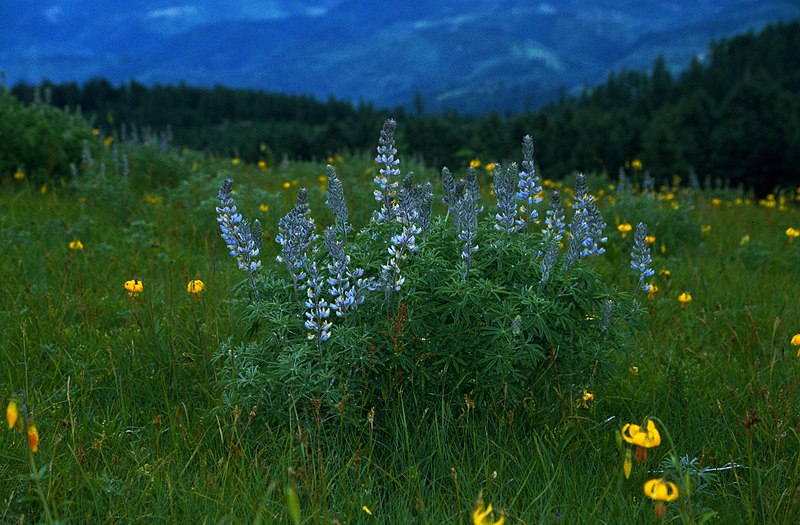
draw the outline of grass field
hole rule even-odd
[[[96,157],[76,178],[35,183],[25,175],[4,180],[0,189],[0,240],[5,252],[0,260],[0,367],[6,399],[19,390],[26,398],[39,433],[38,451],[32,454],[22,434],[8,429],[0,435],[0,521],[11,523],[472,523],[479,496],[509,523],[656,523],[655,504],[643,495],[643,482],[664,475],[682,487],[678,500],[666,503],[666,520],[692,524],[715,512],[712,523],[795,523],[800,506],[800,356],[790,340],[800,331],[800,242],[785,233],[800,226],[800,210],[792,192],[761,200],[728,190],[665,189],[656,195],[617,195],[605,180],[589,178],[608,226],[607,254],[594,265],[605,278],[632,292],[637,278],[629,268],[632,233],[624,236],[616,225],[646,220],[652,233],[656,294],[636,296],[646,311],[632,350],[615,354],[616,373],[592,385],[584,402],[581,388],[553,391],[557,404],[504,415],[466,408],[459,414],[406,412],[403,405],[365,417],[360,428],[323,431],[305,426],[291,413],[262,416],[263,407],[231,405],[222,388],[220,347],[250,338],[240,320],[247,298],[244,275],[228,254],[216,223],[217,190],[224,177],[234,177],[239,209],[264,225],[263,273],[286,271],[275,260],[278,219],[291,209],[300,186],[309,188],[310,205],[319,222],[332,222],[325,204],[325,162],[260,166],[148,146],[121,145],[131,170],[124,175],[111,146],[98,142]],[[367,155],[331,159],[345,185],[353,224],[364,226],[377,205],[372,196],[375,161]],[[622,474],[627,447],[617,436],[624,425],[653,417],[663,440],[643,462],[635,462],[629,480]],[[435,168],[404,165],[422,180],[439,180]],[[139,297],[129,297],[122,284],[139,278],[145,287]],[[198,298],[187,292],[187,283],[197,278],[206,284]],[[485,202],[492,204],[484,171]],[[691,294],[691,303],[677,300],[682,293]]]

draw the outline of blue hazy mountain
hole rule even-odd
[[[146,84],[224,85],[372,102],[379,106],[410,105],[418,93],[428,109],[453,108],[468,112],[536,107],[556,96],[563,86],[569,93],[605,79],[611,70],[648,68],[658,55],[664,55],[668,66],[676,70],[704,53],[710,41],[740,32],[759,29],[770,22],[800,18],[800,2],[793,0],[578,0],[525,1],[521,0],[422,0],[404,3],[383,0],[165,1],[18,0],[0,3],[4,30],[0,35],[0,70],[5,72],[7,84],[46,79],[58,82],[103,77],[117,83],[134,79]]]

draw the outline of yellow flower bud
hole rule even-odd
[[[16,400],[12,399],[9,403],[6,410],[6,415],[9,429],[13,428],[17,425],[19,416],[19,412]]]

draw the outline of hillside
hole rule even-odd
[[[771,21],[800,19],[800,5],[790,0],[734,0],[691,2],[598,0],[589,5],[583,0],[532,3],[512,0],[470,2],[469,8],[454,0],[415,2],[402,5],[384,0],[296,2],[240,2],[223,10],[215,2],[197,1],[165,8],[163,2],[104,2],[93,8],[75,0],[58,0],[43,8],[39,2],[28,0],[0,7],[9,37],[0,37],[0,67],[11,84],[21,81],[83,81],[100,76],[116,83],[135,80],[146,85],[184,83],[206,87],[222,85],[369,102],[381,107],[412,106],[418,93],[428,110],[456,109],[463,114],[536,108],[556,98],[563,87],[570,94],[604,80],[609,72],[623,68],[644,69],[661,54],[672,72],[682,67],[705,49],[709,41],[751,29],[758,30]]]

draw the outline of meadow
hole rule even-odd
[[[606,254],[578,264],[623,295],[631,316],[619,319],[620,347],[604,348],[604,371],[548,383],[561,357],[548,353],[535,400],[523,399],[509,409],[493,398],[464,399],[461,407],[401,393],[370,411],[368,404],[345,421],[277,403],[257,402],[259,392],[295,388],[295,384],[263,384],[235,366],[233,349],[268,337],[270,312],[255,308],[247,273],[239,270],[220,235],[216,209],[220,185],[230,177],[238,210],[263,226],[259,281],[286,275],[286,266],[277,262],[279,220],[293,208],[300,188],[307,188],[310,208],[320,225],[334,224],[336,217],[325,205],[330,163],[344,184],[353,227],[367,227],[380,204],[372,197],[379,166],[372,154],[342,155],[316,161],[249,164],[96,131],[72,176],[42,178],[21,169],[4,176],[0,190],[0,240],[6,251],[0,261],[0,359],[4,399],[26,404],[39,435],[35,453],[22,433],[9,428],[0,434],[0,521],[12,523],[496,523],[702,523],[795,523],[800,504],[800,393],[798,385],[800,308],[798,195],[793,188],[761,198],[740,190],[670,180],[649,188],[640,162],[631,165],[629,186],[589,173],[588,182],[607,225]],[[629,267],[636,223],[647,222],[653,272],[650,293],[637,289],[638,274]],[[418,165],[401,150],[401,169],[433,184],[436,216],[445,215],[438,167]],[[487,162],[507,159],[474,159],[486,217],[496,212]],[[541,165],[546,190],[557,189],[571,202],[575,174],[562,178]],[[626,434],[643,449],[648,417],[658,429],[660,444],[636,454],[620,433],[629,423]],[[654,502],[642,492],[646,480],[663,478],[673,484],[654,491],[674,501]],[[454,334],[448,344],[454,349],[468,343]],[[397,326],[395,310],[379,321]],[[466,166],[449,166],[462,177]],[[202,291],[189,285],[201,279]]]

